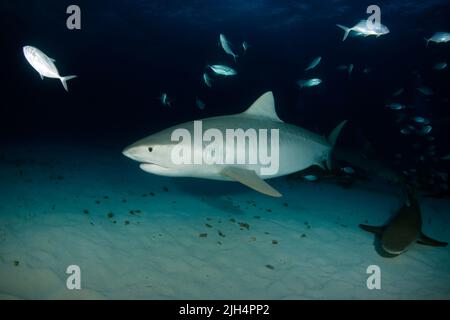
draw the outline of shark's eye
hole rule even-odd
[[[153,150],[152,146],[151,148],[150,146],[148,149],[149,152],[152,152]]]

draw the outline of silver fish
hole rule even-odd
[[[305,180],[311,182],[317,181],[318,179],[318,177],[314,175],[307,175],[302,178]]]
[[[348,72],[349,76],[351,75],[354,68],[354,65],[352,64],[350,64],[348,68]]]
[[[413,121],[419,124],[426,125],[430,123],[431,122],[427,119],[423,117],[417,116],[413,118]]]
[[[305,70],[306,71],[313,69],[321,62],[322,57],[320,56],[319,56],[315,58],[308,66]]]
[[[400,130],[401,133],[405,135],[410,135],[411,133],[410,129],[406,128],[404,128]]]
[[[344,30],[343,42],[352,31],[354,36],[361,36],[365,37],[370,36],[374,36],[378,37],[382,35],[388,34],[390,32],[388,28],[380,23],[376,24],[371,23],[366,20],[360,20],[360,22],[351,28],[338,24],[335,25]]]
[[[435,70],[442,70],[446,68],[447,68],[447,63],[445,62],[439,62],[437,63],[433,66],[434,71]]]
[[[76,75],[68,76],[60,76],[59,72],[57,68],[54,64],[55,60],[49,57],[39,49],[31,46],[24,46],[23,51],[25,57],[30,64],[40,75],[42,80],[45,77],[51,78],[55,78],[60,80],[65,90],[68,91],[67,81],[73,79],[77,77]]]
[[[220,43],[222,47],[225,52],[233,57],[236,62],[238,55],[236,55],[233,51],[231,47],[232,47],[231,43],[226,39],[225,35],[221,34],[220,35],[219,37]]]
[[[433,90],[430,88],[425,86],[421,86],[417,88],[418,91],[427,96],[430,96],[434,94]]]
[[[354,68],[354,65],[352,64],[348,65],[349,66],[345,65],[341,65],[337,67],[337,69],[343,71],[347,71],[349,75],[350,76]]]
[[[311,78],[313,79],[303,80],[299,80],[297,83],[300,88],[307,87],[313,87],[318,85],[322,83],[322,80],[318,78]]]
[[[244,53],[244,55],[250,46],[246,41],[243,41],[242,44],[243,49]]]
[[[203,101],[198,98],[196,98],[196,106],[201,110],[205,109],[206,105]]]
[[[399,89],[392,94],[392,96],[397,96],[401,95],[404,91],[404,88],[401,88]]]
[[[405,105],[398,103],[390,103],[386,106],[390,109],[393,110],[402,110],[406,108]]]
[[[165,106],[171,106],[171,101],[168,96],[167,93],[162,93],[160,99],[161,103]]]
[[[420,135],[425,135],[429,134],[432,130],[432,126],[431,125],[427,125],[423,127],[419,132]]]
[[[429,43],[429,42],[440,43],[445,43],[450,41],[450,33],[446,32],[436,32],[433,36],[427,39],[426,37],[425,39],[427,47]]]
[[[343,167],[342,170],[344,172],[347,174],[350,174],[351,175],[355,173],[355,171],[352,167],[346,166],[348,167]]]
[[[203,80],[206,85],[211,88],[212,86],[212,80],[207,73],[204,73],[203,76]]]
[[[215,73],[219,75],[226,76],[233,76],[237,74],[237,72],[233,69],[227,66],[223,65],[210,65],[209,68]]]

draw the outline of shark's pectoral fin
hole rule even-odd
[[[259,192],[271,196],[276,197],[280,197],[283,195],[280,193],[263,180],[253,171],[241,168],[235,167],[227,167],[221,171],[221,174],[228,177],[235,181],[239,182]]]
[[[383,226],[371,226],[363,224],[360,224],[359,227],[364,230],[378,235],[382,233],[384,231],[385,227]]]
[[[418,240],[417,239],[417,243],[425,245],[433,246],[438,247],[444,247],[448,245],[448,243],[435,240],[421,233]]]
[[[44,76],[41,74],[39,74],[42,80],[44,80]]]

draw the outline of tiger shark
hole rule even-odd
[[[331,133],[327,138],[281,120],[276,113],[273,92],[267,92],[255,101],[246,111],[236,114],[213,117],[185,123],[171,127],[137,141],[123,150],[125,156],[140,163],[140,167],[143,171],[158,175],[173,177],[189,177],[239,182],[261,193],[275,197],[282,197],[281,193],[268,184],[265,180],[290,174],[304,169],[314,165],[318,165],[323,168],[331,166],[330,154],[346,121],[341,122]],[[224,157],[217,157],[220,161],[210,161],[196,162],[195,158],[203,157],[208,150],[224,136],[230,138],[230,131],[243,133],[246,140],[242,143],[230,143],[228,139],[223,151],[216,148],[214,153]],[[237,155],[234,160],[243,154],[246,161],[237,162],[223,161],[224,158],[228,159],[230,154]],[[201,141],[192,143],[188,140],[193,135],[195,140],[200,127],[205,131]],[[190,161],[178,161],[174,155],[185,154]],[[264,132],[270,132],[270,138],[261,134],[259,140],[252,139],[257,135]],[[253,162],[249,160],[252,153],[260,156]],[[181,143],[179,133],[185,134]],[[267,157],[271,158],[272,163],[268,163]],[[262,151],[267,147],[266,154]],[[234,141],[235,134],[230,141]]]

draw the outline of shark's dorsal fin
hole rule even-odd
[[[227,167],[222,170],[221,174],[233,180],[241,183],[253,189],[254,190],[273,197],[281,197],[282,195],[277,190],[272,187],[258,176],[255,171],[252,171],[247,169],[236,167]]]
[[[276,112],[273,94],[270,90],[264,94],[257,99],[243,114],[257,117],[268,118],[275,121],[283,122],[278,116]]]

